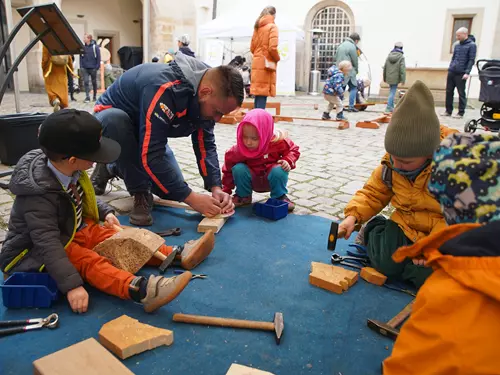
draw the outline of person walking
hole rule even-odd
[[[279,32],[275,22],[276,11],[275,7],[269,6],[264,8],[254,25],[254,30],[250,50],[253,55],[253,59],[251,73],[251,86],[250,93],[255,96],[254,108],[266,109],[267,97],[276,97],[276,74],[277,64],[280,60],[278,49],[278,44]]]
[[[358,33],[352,33],[343,43],[339,45],[336,52],[335,59],[337,65],[343,61],[347,61],[351,62],[353,68],[350,74],[346,79],[346,82],[349,88],[349,106],[345,110],[348,112],[358,112],[358,110],[354,107],[356,99],[357,93],[357,81],[356,76],[358,73],[359,68],[358,63],[358,59],[357,46],[360,41],[360,37]]]
[[[96,42],[93,38],[91,34],[84,34],[84,52],[80,56],[80,67],[83,73],[83,78],[86,96],[84,102],[89,104],[90,100],[90,95],[89,78],[92,82],[93,94],[93,101],[96,101],[97,87],[97,81],[96,79],[97,71],[100,67],[101,58],[100,49]]]
[[[394,109],[394,101],[397,89],[399,83],[405,83],[406,77],[406,69],[405,60],[403,52],[403,44],[400,42],[396,42],[393,50],[389,54],[384,65],[383,70],[383,78],[384,82],[388,84],[390,89],[389,94],[388,101],[386,109],[386,113],[392,113]]]
[[[453,100],[455,88],[457,89],[459,97],[459,107],[458,112],[455,118],[463,118],[465,111],[467,101],[465,89],[466,85],[466,82],[470,75],[470,73],[475,61],[477,48],[473,37],[468,35],[468,29],[464,27],[457,29],[456,38],[458,42],[454,45],[452,59],[449,66],[447,78],[446,91],[446,110],[443,114],[443,116],[451,116],[453,111]]]
[[[68,93],[68,72],[73,75],[73,65],[71,55],[51,55],[48,49],[44,46],[43,48],[41,65],[45,84],[45,88],[47,93],[50,105],[53,107],[53,111],[56,112],[69,106]]]

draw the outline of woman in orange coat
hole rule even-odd
[[[67,55],[56,56],[52,56],[45,46],[43,48],[42,62],[41,64],[45,82],[45,86],[49,99],[50,105],[54,108],[54,112],[69,106],[67,69],[69,69],[70,73],[74,75],[72,57]]]
[[[255,24],[250,50],[253,55],[251,78],[251,94],[255,96],[255,108],[265,109],[268,96],[276,97],[276,71],[277,63],[280,59],[278,51],[278,29],[274,22],[276,13],[276,9],[271,6],[264,8]]]

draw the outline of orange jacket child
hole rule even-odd
[[[287,197],[287,186],[289,170],[295,169],[297,161],[300,155],[299,148],[284,133],[274,130],[274,120],[269,113],[261,109],[254,109],[247,113],[237,128],[237,144],[227,151],[225,155],[225,160],[222,171],[223,175],[222,182],[223,190],[230,195],[236,185],[236,193],[232,199],[236,207],[252,203],[252,190],[258,192],[271,192],[271,198],[282,200],[288,202],[289,210],[294,210],[294,205]]]
[[[384,375],[432,374],[447,375],[491,375],[500,373],[500,357],[498,353],[498,340],[500,333],[500,137],[492,135],[454,134],[442,142],[433,159],[431,181],[428,189],[440,201],[448,226],[409,246],[400,249],[392,256],[396,262],[401,262],[408,258],[424,258],[427,266],[432,267],[433,273],[418,292],[410,318],[402,327],[391,356],[383,362]]]
[[[346,218],[339,226],[346,231],[346,237],[350,236],[356,224],[368,223],[361,229],[356,242],[365,245],[373,266],[388,277],[408,281],[419,288],[432,271],[427,268],[418,266],[409,261],[397,265],[390,256],[401,246],[408,245],[446,226],[438,202],[430,194],[427,187],[431,171],[430,164],[433,152],[438,147],[440,140],[454,131],[440,125],[434,107],[434,102],[431,92],[421,81],[417,81],[399,103],[392,117],[385,136],[385,146],[387,153],[362,189],[358,191],[347,205],[344,212]],[[389,220],[377,215],[390,203],[395,209]]]

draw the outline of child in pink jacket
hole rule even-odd
[[[269,113],[261,109],[254,109],[247,113],[237,128],[237,143],[225,153],[225,162],[222,170],[223,174],[222,182],[224,192],[231,194],[236,185],[236,192],[232,200],[236,207],[252,204],[252,191],[261,192],[271,192],[271,198],[288,202],[290,212],[296,207],[287,196],[287,191],[288,174],[290,170],[295,169],[297,161],[300,155],[299,148],[282,132],[274,130],[274,120]]]

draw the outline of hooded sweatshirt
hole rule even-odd
[[[222,170],[223,174],[222,182],[224,191],[230,194],[235,186],[232,173],[232,169],[236,164],[243,163],[249,167],[253,177],[262,177],[267,175],[273,167],[280,166],[276,163],[280,160],[286,160],[292,169],[296,168],[296,163],[300,156],[299,147],[286,137],[286,134],[278,131],[274,132],[274,123],[273,118],[267,111],[260,109],[254,109],[247,113],[237,128],[237,143],[230,149],[226,152],[224,165]],[[243,127],[246,125],[252,125],[257,129],[259,136],[259,147],[255,150],[250,150],[243,144]]]
[[[131,152],[140,152],[143,168],[162,192],[175,200],[184,201],[191,192],[181,173],[174,171],[178,169],[166,168],[168,160],[165,154],[165,148],[169,138],[173,138],[191,136],[200,173],[208,190],[215,186],[221,186],[221,178],[214,134],[215,121],[201,119],[198,95],[198,87],[209,66],[200,61],[182,54],[176,54],[174,61],[167,65],[151,63],[139,65],[125,72],[98,100],[94,109],[96,113],[111,108],[121,109],[129,116],[139,140],[139,150],[127,150]]]
[[[404,83],[406,79],[406,68],[404,55],[402,49],[398,48],[394,48],[388,56],[384,65],[383,74],[383,78],[386,83],[390,85],[396,85],[400,83]]]
[[[99,69],[101,60],[100,47],[97,45],[95,40],[91,40],[91,42],[87,45],[86,43],[84,46],[84,52],[80,56],[80,67],[84,69]]]

